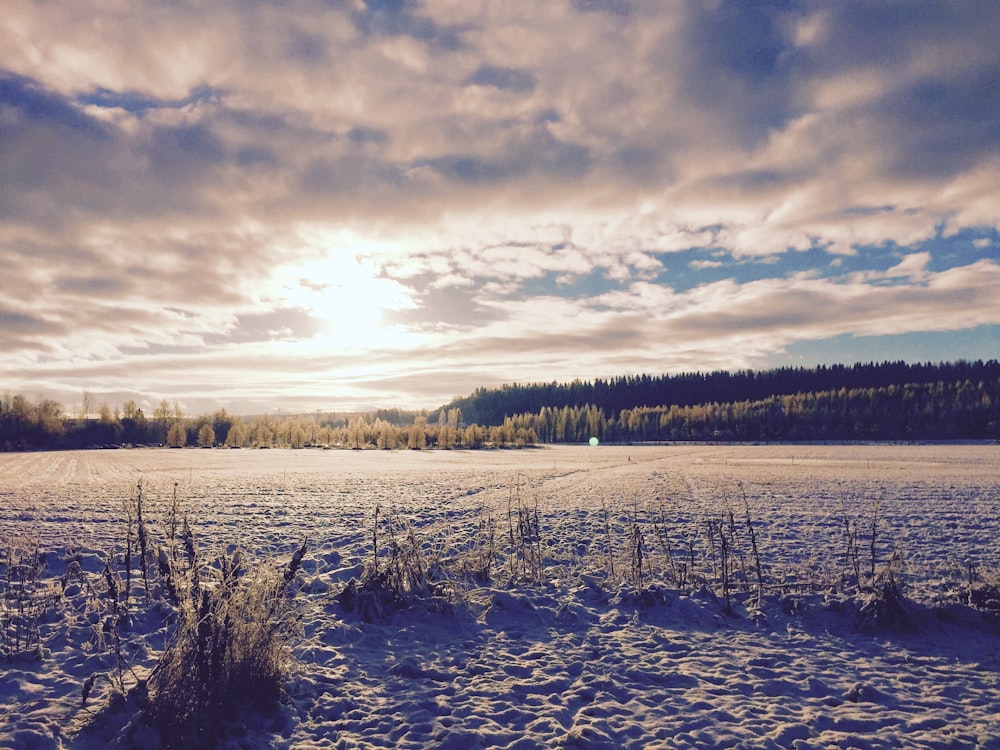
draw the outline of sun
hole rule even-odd
[[[286,304],[302,309],[323,325],[323,338],[328,338],[339,346],[366,348],[388,344],[390,339],[398,338],[400,330],[388,317],[387,313],[415,308],[412,290],[394,280],[381,276],[373,265],[352,256],[331,255],[321,260],[296,268],[284,286],[282,296]]]

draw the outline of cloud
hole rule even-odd
[[[906,255],[898,264],[887,271],[885,275],[889,278],[903,278],[917,282],[927,280],[931,277],[926,270],[931,258],[930,252],[922,252]]]
[[[983,285],[997,280],[990,254],[1000,222],[1000,77],[994,38],[1000,7],[990,3],[829,5],[809,2],[658,3],[623,0],[563,0],[531,6],[446,0],[353,0],[213,3],[210,7],[83,0],[71,5],[9,0],[0,23],[0,290],[5,377],[12,383],[80,384],[121,371],[150,373],[143,387],[209,389],[227,360],[243,367],[248,403],[280,392],[281,373],[265,363],[278,351],[297,368],[296,388],[318,395],[318,378],[350,384],[352,404],[373,395],[379,382],[404,402],[406,369],[423,398],[446,370],[449,391],[495,371],[499,380],[752,365],[801,340],[997,325],[1000,318]],[[365,370],[320,354],[338,346],[376,364]],[[950,238],[972,232],[969,246],[947,255]],[[167,353],[182,357],[186,370],[175,369]]]
[[[721,268],[725,266],[723,262],[715,260],[693,260],[688,264],[695,269],[706,269]]]
[[[194,56],[202,75],[177,88],[178,69],[164,65],[168,53],[192,47],[183,39],[205,20],[175,9],[157,39],[127,23],[150,47],[144,56],[158,58],[140,79],[124,35],[113,38],[101,70],[119,72],[116,88],[92,72],[78,82],[51,48],[49,66],[23,65],[46,77],[31,80],[51,97],[64,91],[63,117],[73,114],[72,102],[133,115],[115,136],[121,157],[137,152],[151,168],[112,171],[122,198],[144,184],[153,205],[165,205],[155,186],[187,185],[188,210],[232,211],[223,199],[236,193],[249,213],[334,211],[333,217],[374,223],[379,216],[439,218],[445,211],[477,211],[484,200],[507,211],[596,201],[625,216],[647,201],[672,225],[690,224],[690,216],[708,211],[745,253],[804,246],[810,235],[836,234],[833,207],[871,204],[868,194],[884,191],[887,168],[912,199],[892,203],[902,213],[925,201],[932,191],[923,182],[966,174],[984,154],[995,153],[995,68],[967,52],[968,70],[952,62],[942,72],[922,61],[975,47],[956,35],[979,20],[967,9],[941,32],[925,18],[883,13],[888,47],[900,53],[897,61],[862,45],[865,69],[841,52],[844,37],[866,39],[868,32],[845,13],[793,11],[779,5],[731,3],[619,14],[552,9],[533,18],[501,10],[486,26],[441,5],[372,4],[358,10],[335,4],[314,17],[307,36],[297,13],[276,14],[262,5],[260,19],[240,15],[237,33],[218,40],[228,65],[211,65],[206,52]],[[877,80],[877,98],[816,106],[814,90],[854,75]],[[41,12],[19,8],[45,48],[59,33],[41,33]],[[439,28],[461,29],[462,44],[434,52]],[[250,191],[226,178],[250,166]],[[788,195],[815,196],[815,205],[788,206]],[[264,186],[277,180],[285,187],[277,202]],[[597,65],[589,52],[598,44],[609,51]],[[230,22],[237,8],[224,6],[215,19]],[[937,211],[919,225],[924,237],[939,217]],[[469,87],[496,92],[466,100]],[[849,247],[856,238],[835,236],[832,242]],[[161,123],[154,116],[168,112],[183,116]],[[878,239],[874,230],[857,237],[859,243]],[[96,119],[75,136],[102,126]],[[517,37],[516,50],[498,42]],[[578,4],[577,10],[595,10],[600,4]],[[138,85],[121,86],[127,72]],[[813,28],[806,44],[800,28]],[[335,64],[322,66],[339,49]]]
[[[601,11],[624,16],[631,12],[633,5],[629,0],[572,0],[573,7],[582,12],[586,12]]]
[[[523,93],[532,91],[536,85],[535,77],[532,73],[514,68],[500,67],[485,65],[480,67],[470,76],[466,80],[467,85],[492,87],[497,89]]]

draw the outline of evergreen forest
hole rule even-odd
[[[642,375],[559,384],[505,385],[496,389],[479,388],[468,398],[456,399],[443,410],[458,409],[469,421],[487,424],[510,422],[514,429],[532,429],[540,442],[580,442],[594,436],[603,441],[620,442],[693,440],[760,441],[837,440],[976,440],[1000,438],[1000,361],[914,364],[891,362],[732,372],[723,371],[656,376]]]

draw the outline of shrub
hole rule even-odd
[[[277,700],[282,692],[288,660],[284,636],[290,626],[292,599],[289,589],[308,547],[304,541],[282,571],[261,564],[251,571],[245,570],[238,551],[231,557],[223,556],[184,589],[184,598],[179,602],[177,630],[149,677],[149,701],[143,713],[145,722],[160,730],[163,747],[205,746],[218,739],[226,722],[236,718],[244,709],[265,706]]]

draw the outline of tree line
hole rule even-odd
[[[758,441],[895,440],[1000,440],[1000,379],[976,382],[968,381],[896,385],[880,388],[843,388],[815,393],[800,393],[726,403],[712,402],[687,406],[676,405],[623,409],[614,417],[595,405],[544,407],[536,413],[524,413],[504,418],[514,430],[532,430],[542,443],[583,442],[594,436],[603,442],[627,443],[662,441]]]
[[[1000,363],[994,360],[917,365],[891,363],[699,375],[622,377],[614,380],[482,389],[435,412],[388,409],[366,414],[267,415],[238,417],[221,410],[198,416],[186,416],[179,404],[162,400],[148,417],[133,400],[113,409],[86,393],[76,416],[67,415],[60,404],[47,398],[34,403],[23,396],[6,394],[0,400],[0,450],[16,450],[103,447],[126,445],[223,446],[235,448],[318,447],[397,449],[519,447],[540,443],[580,443],[596,437],[603,442],[687,441],[908,440],[1000,439]],[[830,383],[834,373],[843,381],[831,387],[806,390],[806,385]],[[674,394],[675,400],[649,404],[657,392]],[[518,409],[547,397],[538,408]],[[601,398],[580,402],[587,395]]]
[[[996,360],[971,362],[961,360],[948,363],[909,364],[901,361],[812,367],[785,367],[759,371],[753,370],[701,372],[655,376],[644,374],[566,383],[507,384],[499,388],[479,388],[469,396],[455,399],[444,408],[459,408],[470,421],[486,425],[502,424],[508,416],[527,413],[536,414],[543,409],[595,406],[611,418],[618,418],[622,411],[643,407],[692,407],[704,404],[730,404],[765,401],[771,398],[806,393],[827,393],[841,390],[879,389],[910,384],[972,382],[995,382],[1000,376],[1000,364]]]
[[[265,415],[241,417],[228,414],[225,409],[198,416],[187,416],[176,402],[172,405],[165,400],[148,416],[132,401],[113,409],[106,404],[94,405],[88,393],[75,417],[67,415],[60,404],[47,398],[34,403],[23,396],[6,394],[0,399],[0,450],[75,449],[130,446],[262,448],[303,448],[314,447],[392,449],[522,447],[536,443],[538,437],[528,427],[515,427],[511,421],[489,427],[464,422],[460,409],[446,410],[429,422],[427,412],[406,412],[396,409],[356,415]]]

